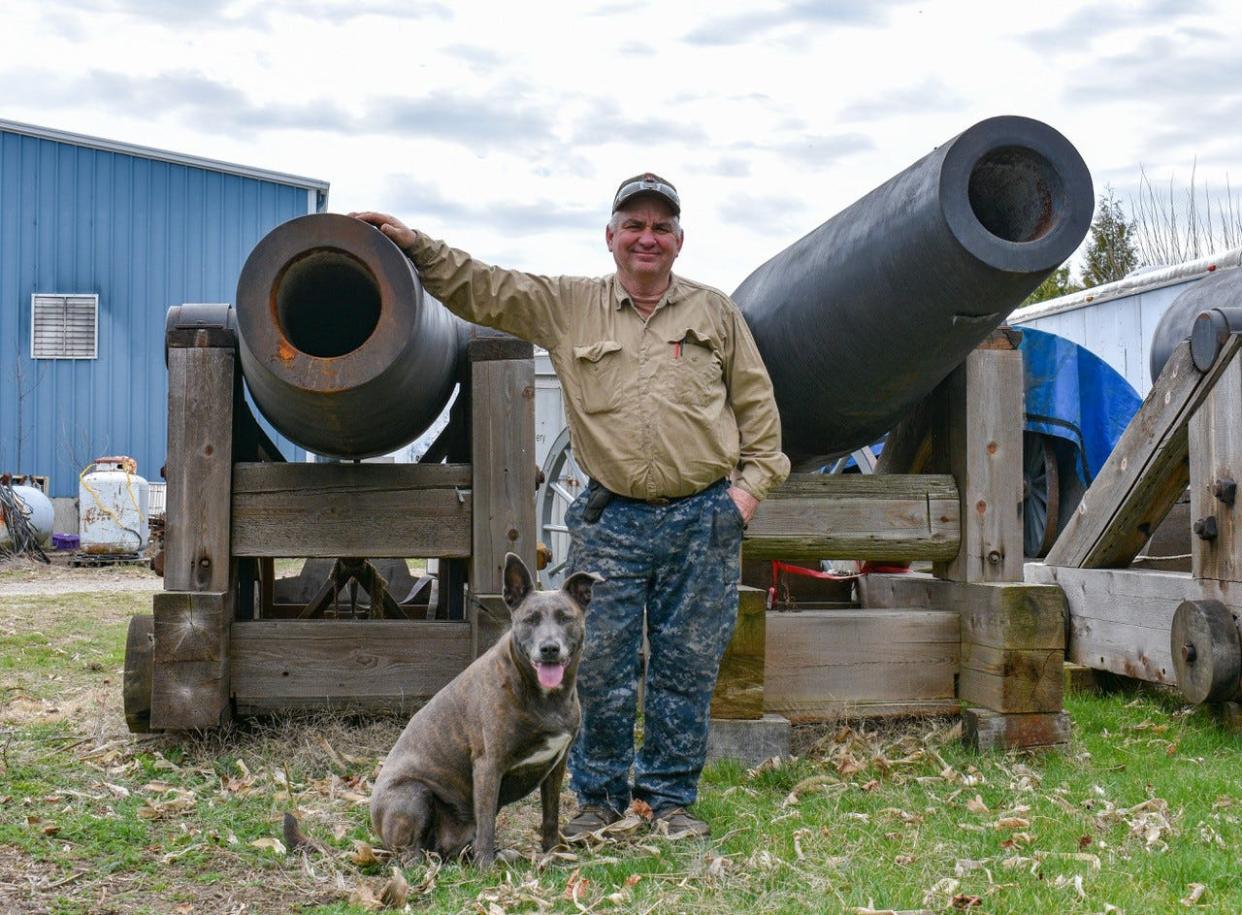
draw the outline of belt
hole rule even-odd
[[[633,503],[638,503],[653,506],[666,506],[698,495],[727,480],[722,479],[694,493],[682,496],[660,496],[649,498],[632,497],[609,491],[612,499]],[[604,488],[599,484],[594,484],[599,487]]]

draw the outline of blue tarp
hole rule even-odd
[[[1088,350],[1062,337],[1027,327],[1021,327],[1022,339],[1020,347],[1024,357],[1026,429],[1065,439],[1074,444],[1077,456],[1076,471],[1084,483],[1089,483],[1099,471],[1141,403],[1139,396],[1118,372]]]

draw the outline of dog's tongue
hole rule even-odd
[[[559,687],[563,679],[565,669],[564,665],[557,663],[536,663],[535,665],[540,686],[546,689],[551,689]]]

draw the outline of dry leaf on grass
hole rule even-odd
[[[280,856],[286,855],[286,847],[280,840],[273,837],[266,837],[251,841],[249,846],[262,850],[269,850]]]
[[[951,907],[958,909],[964,909],[982,905],[982,901],[981,897],[975,895],[961,894],[957,894],[952,899],[950,903]]]
[[[1207,889],[1206,885],[1199,883],[1192,883],[1187,885],[1188,895],[1180,900],[1181,905],[1188,907],[1192,907],[1199,904]]]
[[[967,801],[965,805],[967,810],[972,813],[979,814],[990,813],[989,809],[982,799],[980,794],[976,794],[975,797]]]
[[[349,857],[351,862],[360,867],[364,867],[378,864],[379,860],[372,846],[365,842],[361,841],[356,841],[355,846]]]
[[[391,908],[401,908],[405,906],[409,895],[409,885],[400,869],[394,866],[391,871],[392,875],[381,891],[380,898],[385,905]]]
[[[374,890],[368,882],[361,882],[349,893],[348,902],[353,905],[368,911],[378,911],[385,905],[376,895]]]

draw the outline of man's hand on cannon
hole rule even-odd
[[[389,214],[372,211],[360,211],[347,214],[370,224],[378,228],[403,251],[408,251],[415,241],[415,233],[400,220]]]

